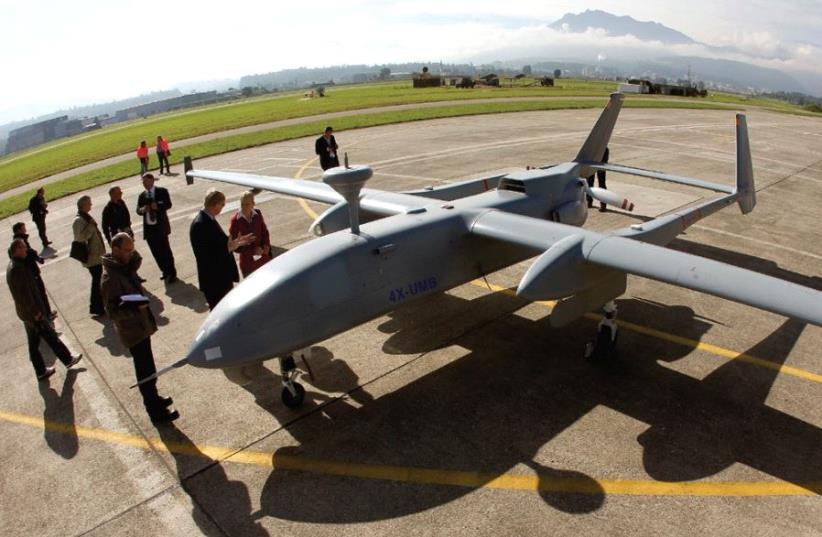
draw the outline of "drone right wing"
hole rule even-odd
[[[531,300],[540,300],[562,298],[583,290],[577,285],[589,281],[579,275],[594,268],[607,269],[602,275],[606,277],[615,272],[636,275],[710,294],[822,326],[822,293],[813,289],[738,267],[624,237],[603,234],[557,223],[490,209],[475,218],[470,228],[472,234],[519,245],[537,252],[543,252],[532,265],[521,280],[517,294]]]

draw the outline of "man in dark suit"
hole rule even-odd
[[[45,219],[48,212],[44,194],[44,188],[40,187],[36,192],[36,195],[30,199],[28,209],[38,230],[38,233],[44,249],[53,243],[47,239]]]
[[[338,147],[335,139],[333,135],[333,129],[329,125],[325,130],[323,135],[316,140],[315,145],[315,153],[319,156],[321,168],[324,170],[334,167],[338,167],[340,165],[337,153]]]
[[[168,238],[171,231],[167,211],[173,206],[168,191],[161,187],[155,187],[155,177],[150,173],[143,176],[142,180],[145,191],[139,195],[136,213],[143,215],[144,237],[149,246],[150,250],[162,273],[161,279],[164,279],[168,285],[177,281],[177,274],[173,254],[171,250]]]
[[[254,241],[254,234],[241,235],[233,240],[225,233],[216,219],[225,205],[225,194],[211,188],[205,195],[204,206],[195,217],[190,228],[190,239],[196,260],[200,290],[204,293],[210,309],[214,309],[219,302],[233,287],[234,283],[239,281],[239,275],[233,251]]]

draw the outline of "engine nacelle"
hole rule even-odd
[[[586,222],[588,214],[587,209],[587,205],[585,201],[575,200],[563,204],[551,212],[550,216],[552,221],[574,226],[582,226]]]

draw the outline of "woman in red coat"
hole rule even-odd
[[[253,192],[249,191],[243,194],[241,198],[241,209],[231,217],[229,229],[229,233],[232,239],[252,233],[255,241],[236,250],[240,257],[239,262],[241,271],[244,278],[261,266],[272,259],[269,232],[260,211],[254,207],[255,203]]]

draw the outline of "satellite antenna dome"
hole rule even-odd
[[[345,199],[349,207],[349,212],[351,231],[354,235],[359,235],[359,198],[360,192],[366,181],[372,177],[373,171],[368,165],[357,165],[349,167],[347,164],[347,154],[346,156],[346,165],[328,169],[323,173],[322,180],[331,187]]]

